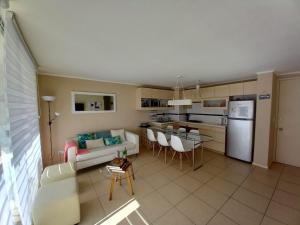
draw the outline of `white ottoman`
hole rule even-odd
[[[76,171],[75,164],[72,162],[68,162],[66,163],[58,164],[49,166],[45,168],[41,176],[41,182],[40,180],[41,186],[43,186],[53,182],[62,180],[66,178],[75,177],[76,175]]]
[[[32,217],[34,225],[72,225],[76,224],[80,222],[80,205],[79,201],[78,188],[77,184],[76,177],[72,177],[60,181],[54,182],[40,188],[37,193],[32,209]]]

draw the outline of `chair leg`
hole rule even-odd
[[[164,148],[165,154],[165,164],[167,164],[167,147]]]
[[[172,162],[177,152],[176,153],[175,149],[172,157],[170,163]]]
[[[161,145],[158,153],[158,156],[156,157],[159,157],[161,150],[162,152],[162,147]]]
[[[182,159],[183,153],[182,152],[178,153],[180,154],[180,170],[182,170]]]
[[[112,176],[110,189],[109,200],[112,200],[112,196],[114,188],[115,180],[115,175],[116,174],[112,173]]]
[[[155,154],[155,142],[152,143],[153,153],[153,158]]]

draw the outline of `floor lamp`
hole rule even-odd
[[[48,103],[48,122],[49,132],[50,148],[51,159],[51,163],[53,163],[53,157],[52,140],[52,131],[51,126],[53,122],[59,115],[60,114],[56,112],[55,111],[53,119],[52,117],[51,119],[51,102],[52,102],[57,98],[54,96],[42,96],[42,99],[46,102]]]

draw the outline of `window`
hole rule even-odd
[[[4,23],[4,30],[3,53],[0,82],[1,86],[0,98],[1,102],[0,120],[1,136],[0,140],[2,164],[0,168],[0,172],[2,171],[0,183],[1,201],[4,194],[1,187],[5,186],[6,196],[5,200],[9,201],[9,207],[0,208],[0,213],[8,216],[7,222],[13,220],[16,222],[20,221],[23,225],[27,224],[31,224],[31,205],[38,187],[39,177],[42,169],[40,140],[37,97],[36,70],[36,66],[26,46],[18,29],[15,19],[12,12],[6,12]],[[12,213],[6,210],[14,211],[14,217],[11,218]]]

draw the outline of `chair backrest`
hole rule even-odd
[[[199,134],[199,130],[193,129],[192,129],[188,132],[192,133]]]
[[[155,137],[154,133],[152,129],[147,128],[147,136],[148,140],[152,141],[153,142],[157,141]]]
[[[165,146],[169,146],[169,144],[166,137],[164,133],[160,132],[157,132],[157,140],[160,145]]]
[[[176,151],[183,152],[184,150],[184,148],[181,140],[178,136],[172,135],[171,136],[171,141],[170,143],[172,148]]]
[[[178,129],[178,133],[179,132],[183,133],[186,132],[186,128],[181,127]]]

